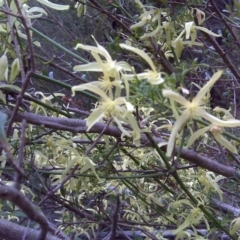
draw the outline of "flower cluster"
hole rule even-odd
[[[128,101],[129,97],[129,81],[136,79],[145,80],[152,84],[160,84],[164,82],[163,73],[157,71],[157,69],[152,60],[144,51],[126,44],[120,44],[121,48],[131,51],[143,58],[149,65],[151,69],[147,69],[144,73],[136,73],[134,68],[126,62],[113,60],[107,50],[94,39],[96,43],[96,47],[81,44],[77,44],[76,49],[78,48],[90,51],[96,61],[82,65],[78,65],[73,68],[74,71],[84,71],[101,72],[102,74],[100,78],[96,81],[72,87],[72,92],[87,90],[97,94],[100,98],[98,103],[95,108],[87,119],[88,130],[97,122],[105,118],[113,120],[122,132],[122,137],[126,136],[133,137],[133,140],[136,145],[140,145],[140,129],[134,115],[134,106]],[[131,125],[132,131],[127,130],[123,127],[123,123]],[[122,89],[125,89],[126,97],[122,97]]]
[[[94,39],[96,43],[97,47],[81,44],[77,44],[76,49],[88,50],[96,61],[81,65],[78,65],[73,68],[74,71],[85,71],[98,72],[102,73],[101,77],[95,81],[77,86],[72,87],[72,92],[88,90],[99,96],[99,100],[89,117],[87,119],[88,130],[96,123],[105,119],[112,119],[117,125],[122,132],[122,136],[132,137],[136,145],[140,144],[140,125],[137,121],[134,115],[134,106],[129,102],[130,90],[130,82],[135,79],[141,80],[145,80],[153,85],[158,85],[165,82],[164,78],[166,74],[160,71],[155,65],[151,57],[142,49],[134,47],[128,41],[128,44],[120,44],[120,47],[125,50],[130,51],[139,56],[147,62],[150,68],[145,70],[144,72],[136,73],[134,68],[126,62],[113,60],[107,50]],[[205,98],[209,95],[209,91],[222,74],[222,71],[218,71],[212,77],[191,101],[164,85],[165,89],[162,92],[164,97],[170,101],[170,105],[176,119],[176,121],[171,129],[171,134],[168,143],[167,152],[167,156],[171,156],[175,145],[176,136],[188,122],[194,119],[204,119],[210,124],[207,127],[197,130],[189,139],[187,146],[192,145],[194,141],[208,131],[210,131],[218,142],[229,150],[235,153],[237,152],[235,147],[222,136],[225,127],[233,127],[240,126],[240,121],[230,118],[225,121],[209,113],[207,110]],[[179,58],[184,45],[192,46],[195,45],[202,45],[196,41],[197,37],[197,30],[203,31],[218,38],[219,35],[213,33],[207,29],[200,26],[205,20],[205,14],[196,8],[195,21],[185,23],[184,28],[178,36],[172,41],[169,33],[171,22],[167,21],[164,22],[158,21],[158,25],[165,29],[166,37],[167,41],[175,51],[177,58]],[[150,22],[154,22],[161,17],[160,10],[152,9],[147,11],[140,1],[136,0],[138,4],[143,11],[139,22],[131,26],[131,29],[144,26]],[[123,123],[130,125],[131,129],[125,127]],[[185,33],[185,41],[182,39]],[[153,35],[154,31],[150,34]]]

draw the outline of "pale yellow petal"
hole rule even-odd
[[[213,132],[213,134],[215,138],[220,144],[231,152],[232,152],[236,154],[238,154],[238,152],[235,146],[231,144],[232,143],[221,135],[223,134],[219,133],[215,134]]]
[[[185,24],[186,38],[187,39],[189,39],[190,38],[192,27],[196,24],[193,22],[186,22]]]
[[[198,26],[195,27],[195,28],[207,33],[210,35],[214,36],[215,37],[221,37],[222,35],[221,34],[217,34],[211,31],[204,27]]]
[[[73,71],[89,71],[98,72],[102,72],[102,69],[97,62],[91,62],[91,63],[80,65],[78,65],[74,66]]]
[[[124,97],[120,97],[114,100],[114,102],[118,105],[125,105],[127,109],[127,112],[133,112],[134,111],[134,107],[129,101],[128,103]]]
[[[188,121],[189,117],[189,115],[187,111],[184,111],[182,115],[178,118],[173,127],[171,133],[168,143],[167,150],[167,154],[166,152],[167,157],[170,157],[172,154],[175,144],[176,137],[178,133],[186,122]]]
[[[152,69],[152,70],[156,72],[156,69],[154,64],[152,60],[148,55],[148,54],[144,52],[144,51],[134,47],[130,46],[126,44],[120,44],[120,47],[124,49],[126,49],[135,53],[140,56],[149,64]]]
[[[9,82],[12,83],[13,83],[13,82],[19,73],[20,71],[19,59],[17,58],[12,62],[10,75]]]
[[[158,26],[155,30],[149,33],[146,33],[139,39],[144,40],[148,38],[156,36],[160,31],[162,27],[163,26]]]
[[[5,77],[6,81],[7,80],[8,64],[8,59],[6,55],[6,52],[1,56],[0,61],[0,81],[3,81]]]
[[[219,71],[215,73],[212,77],[201,89],[197,94],[193,101],[194,102],[198,105],[205,96],[210,90],[215,83],[220,77],[222,75],[223,71]]]
[[[199,137],[205,135],[203,134],[210,130],[211,126],[207,126],[207,127],[202,128],[193,133],[189,139],[187,145],[187,147],[191,146]]]
[[[47,12],[43,9],[39,7],[33,7],[27,10],[28,15],[29,13],[29,18],[38,18],[42,16],[43,14],[47,15]],[[40,14],[37,14],[33,15],[30,13],[35,13],[36,12],[40,12]]]
[[[47,0],[37,0],[38,2],[42,4],[47,6],[56,10],[67,10],[69,9],[69,5],[65,5],[57,4],[51,2]]]
[[[240,126],[240,122],[239,120],[231,119],[230,119],[226,121],[224,121],[208,113],[204,110],[198,110],[198,116],[203,118],[207,120],[215,125],[219,126],[220,127],[238,127]]]
[[[147,20],[145,19],[141,21],[139,21],[139,22],[135,24],[130,26],[130,30],[131,29],[142,27],[146,24]]]
[[[87,131],[89,131],[91,129],[94,124],[98,122],[105,116],[105,112],[101,109],[99,108],[95,108],[97,109],[94,109],[87,119],[86,122],[87,128],[88,126]]]
[[[87,90],[94,93],[98,95],[106,101],[109,101],[110,99],[103,90],[102,90],[93,84],[91,83],[86,83],[88,84],[84,84],[72,87],[72,93],[74,97],[76,91],[82,91]]]
[[[140,146],[140,142],[141,136],[140,130],[138,126],[137,122],[135,118],[132,114],[128,114],[127,117],[127,119],[129,123],[133,129],[133,140],[136,146]]]
[[[181,95],[180,94],[173,91],[172,90],[164,89],[162,92],[164,97],[166,97],[179,103],[185,107],[187,107],[187,106],[189,103],[189,101],[187,100]]]
[[[106,49],[102,46],[99,44],[98,43],[94,37],[92,36],[97,45],[98,48],[100,52],[98,53],[105,57],[108,61],[112,61],[112,59],[110,55]]]

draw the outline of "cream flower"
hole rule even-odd
[[[148,55],[148,54],[144,52],[144,51],[126,44],[120,44],[120,47],[127,50],[131,51],[137,54],[141,57],[148,63],[151,68],[151,70],[147,69],[144,73],[135,74],[125,74],[124,73],[123,78],[127,80],[131,80],[135,78],[136,77],[140,80],[146,79],[149,83],[153,85],[157,85],[162,83],[164,82],[164,78],[161,76],[165,74],[162,72],[158,72],[152,60]]]
[[[188,141],[187,146],[191,146],[196,140],[198,138],[201,136],[202,136],[208,131],[210,131],[213,135],[217,142],[221,144],[224,147],[229,150],[229,151],[234,153],[237,154],[238,152],[236,148],[230,141],[225,138],[224,138],[222,134],[224,130],[223,128],[213,124],[211,124],[211,125],[198,130],[192,134]]]
[[[91,115],[87,118],[87,122],[86,124],[88,128],[87,131],[91,129],[94,124],[100,121],[104,118],[113,119],[118,126],[122,133],[122,138],[125,136],[132,137],[135,144],[138,146],[140,145],[140,130],[138,126],[137,122],[133,114],[134,109],[133,105],[129,102],[123,97],[114,98],[107,96],[105,92],[96,86],[92,83],[84,84],[78,86],[72,87],[72,92],[74,96],[76,91],[80,91],[87,90],[99,95],[101,99],[95,109],[93,109]],[[123,127],[122,122],[129,124],[132,127],[133,131],[131,132],[127,130]]]
[[[77,44],[75,48],[76,49],[81,48],[81,49],[90,51],[94,58],[95,58],[96,62],[92,62],[87,64],[74,66],[73,70],[76,71],[86,71],[101,72],[106,71],[109,76],[115,78],[119,80],[120,78],[120,73],[123,72],[130,72],[133,70],[131,66],[126,62],[122,61],[121,62],[117,62],[117,61],[112,59],[112,58],[106,49],[102,46],[94,39],[97,45],[97,47],[81,44]],[[99,58],[96,57],[100,55],[106,59],[100,62],[99,63]]]
[[[197,37],[197,30],[200,30],[206,33],[215,37],[220,37],[221,35],[213,33],[213,32],[204,27],[198,26],[197,27],[194,21],[190,22],[186,22],[185,25],[184,29],[180,34],[175,41],[179,41],[177,40],[182,37],[185,33],[185,36],[187,40],[191,37],[191,42],[190,40],[189,46],[194,46],[192,45],[196,43],[195,42]]]
[[[171,90],[163,89],[163,96],[169,98],[171,105],[173,111],[176,118],[177,118],[175,123],[172,129],[170,137],[168,143],[167,152],[167,156],[171,156],[175,143],[175,139],[177,134],[186,123],[191,119],[195,119],[202,118],[206,120],[212,124],[221,127],[235,127],[240,126],[240,121],[234,119],[230,119],[226,121],[224,121],[210,114],[206,111],[207,107],[205,105],[204,100],[205,96],[209,91],[214,84],[219,78],[222,74],[222,71],[218,71],[218,72],[214,74],[207,84],[205,84],[194,98],[190,101],[186,99],[181,95]],[[183,110],[180,116],[177,114],[177,110],[174,102],[178,102]]]
[[[121,96],[120,95],[120,90],[122,87],[122,79],[121,75],[124,73],[133,71],[133,69],[128,63],[123,61],[117,62],[117,61],[112,59],[112,58],[106,49],[102,46],[94,39],[97,45],[97,47],[80,44],[79,44],[74,48],[77,49],[79,48],[90,51],[93,57],[95,58],[96,62],[92,62],[87,64],[79,65],[76,66],[72,69],[75,71],[81,71],[102,72],[104,76],[100,78],[100,81],[101,82],[97,81],[91,82],[98,86],[105,91],[109,93],[110,97],[112,97],[112,88],[116,86],[116,93],[115,97]],[[124,78],[124,82],[126,91],[127,100],[129,96],[129,86],[128,82]],[[104,61],[100,56],[105,57]]]

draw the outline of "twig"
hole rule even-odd
[[[214,198],[213,197],[212,201],[214,204],[215,205],[223,211],[225,212],[229,212],[233,214],[234,214],[235,217],[240,215],[240,209],[238,208],[236,208],[230,205],[218,200]]]
[[[120,197],[118,193],[116,197],[117,199],[117,200],[114,212],[112,216],[112,224],[111,233],[109,239],[110,240],[114,240],[115,238],[116,231],[117,229],[118,215],[120,207]]]
[[[41,226],[41,230],[37,239],[40,240],[44,240],[47,234],[48,230],[48,221],[44,214],[38,209],[36,207],[32,202],[27,199],[27,197],[22,194],[18,189],[4,185],[0,185],[0,198],[11,202],[20,208],[28,217],[30,219],[36,222]]]
[[[98,165],[100,166],[104,163],[107,158],[108,160],[108,158],[111,154],[115,148],[116,148],[119,143],[119,141],[117,140],[114,145],[113,145],[111,149],[108,153],[103,159],[101,163]]]
[[[17,122],[21,122],[24,117],[28,123],[33,125],[44,126],[52,129],[64,131],[69,131],[75,133],[86,133],[87,131],[86,121],[77,119],[58,118],[54,117],[48,117],[40,115],[36,115],[32,113],[17,113],[15,120]],[[233,180],[237,181],[237,179],[240,179],[240,173],[233,167],[224,165],[216,162],[207,157],[201,155],[191,150],[184,148],[181,153],[180,157],[203,168],[204,168],[227,177],[233,177]],[[109,126],[105,129],[104,134],[117,138],[121,138],[121,131],[117,127]],[[87,132],[94,133],[101,133],[106,125],[101,123],[97,123]],[[141,140],[142,144],[147,146],[151,146],[146,136],[142,135]],[[166,142],[163,138],[157,137],[155,139],[156,143],[161,143]],[[162,146],[161,149],[166,152],[166,146]],[[7,115],[11,114],[11,111],[4,111]],[[178,152],[179,147],[175,147],[174,152]]]
[[[59,184],[46,194],[46,195],[38,204],[39,206],[45,202],[48,198],[59,190],[69,179],[73,177],[75,171],[78,169],[79,165],[75,165],[75,166],[67,176],[62,180],[60,184]]]
[[[110,18],[116,22],[118,24],[126,31],[128,32],[126,33],[132,34],[132,32],[129,27],[128,27],[122,22],[121,21],[121,20],[114,16],[113,15],[113,14],[104,9],[94,0],[90,0],[91,4],[92,5],[88,5],[97,9],[108,16]]]
[[[22,240],[22,236],[26,233],[26,239],[37,239],[40,232],[39,230],[34,229],[34,230],[26,228],[27,227],[17,225],[17,224],[1,219],[0,220],[0,233],[1,239],[14,240]],[[45,240],[61,240],[60,238],[47,234]]]
[[[20,68],[22,83],[22,87],[20,92],[17,98],[16,104],[9,120],[8,125],[6,131],[7,136],[10,134],[11,128],[14,121],[15,116],[16,116],[22,101],[25,92],[27,88],[27,86],[30,80],[31,75],[35,70],[35,66],[34,53],[32,43],[31,36],[27,20],[25,18],[22,13],[22,9],[18,0],[14,0],[15,3],[19,14],[19,18],[21,19],[23,27],[24,27],[27,39],[29,52],[28,67],[29,69],[27,73],[25,74],[23,63],[19,46],[16,36],[15,28],[14,27],[12,21],[11,23],[11,18],[8,14],[8,20],[11,31],[11,33],[14,43],[15,50],[18,57]],[[8,11],[10,11],[7,1],[5,0],[5,4]]]
[[[24,155],[25,141],[25,137],[26,127],[27,123],[25,119],[23,119],[22,124],[21,134],[19,150],[18,157],[18,164],[19,168],[21,168],[22,170]],[[20,190],[20,183],[23,175],[18,173],[17,172],[15,179],[15,187]]]
[[[2,141],[1,140],[2,148],[5,151],[7,160],[13,167],[16,172],[17,175],[21,178],[24,174],[24,173],[22,169],[19,165],[14,159],[9,148],[7,144]]]
[[[213,8],[217,15],[219,16],[220,20],[225,26],[228,30],[229,32],[232,36],[234,40],[236,45],[240,48],[240,43],[237,36],[235,34],[229,24],[226,20],[222,13],[221,12],[218,8],[214,0],[208,0],[210,1]]]
[[[87,151],[85,153],[86,155],[90,154],[92,150],[97,144],[105,132],[105,131],[108,127],[112,120],[111,118],[110,121],[109,119],[105,126],[101,132],[98,136],[97,138]]]
[[[232,72],[232,73],[239,82],[240,76],[240,75],[238,71],[231,61],[227,54],[224,51],[219,45],[214,38],[207,33],[203,32],[202,32],[203,34],[206,38],[212,45],[215,49],[219,56],[220,57],[221,57],[223,61],[226,65]],[[206,23],[205,26],[207,29]]]

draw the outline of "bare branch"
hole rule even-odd
[[[0,235],[2,239],[13,240],[22,240],[22,236],[26,233],[26,235],[25,240],[30,240],[37,239],[39,235],[40,231],[39,230],[31,229],[21,226],[18,225],[14,223],[1,219],[0,220]],[[54,236],[49,234],[48,233],[45,239],[46,240],[60,240],[60,238]]]
[[[34,114],[30,113],[17,113],[15,120],[17,122],[21,122],[24,117],[28,123],[36,125],[43,126],[56,130],[61,130],[68,131],[76,133],[87,133],[86,120],[72,119],[62,118],[48,117]],[[204,168],[227,177],[231,177],[235,180],[240,179],[240,173],[233,167],[227,166],[214,161],[207,157],[202,156],[191,150],[184,148],[181,152],[180,157],[188,161],[196,164],[200,167]],[[121,140],[121,131],[117,127],[109,126],[105,129],[104,134],[114,137]],[[91,133],[101,133],[106,125],[102,123],[97,123],[88,131]],[[145,146],[151,146],[150,142],[144,134],[142,134],[141,143]],[[154,138],[157,143],[167,142],[161,138]],[[178,153],[179,148],[175,147],[174,153]],[[166,149],[166,145],[161,148],[164,152]],[[5,111],[6,114],[11,114],[11,111]]]
[[[30,201],[17,189],[13,187],[10,187],[5,185],[1,185],[0,188],[0,198],[6,200],[7,200],[13,203],[21,209],[29,218],[30,219],[38,223],[41,227],[38,238],[34,238],[40,240],[44,240],[47,234],[48,230],[48,221],[44,214]]]

